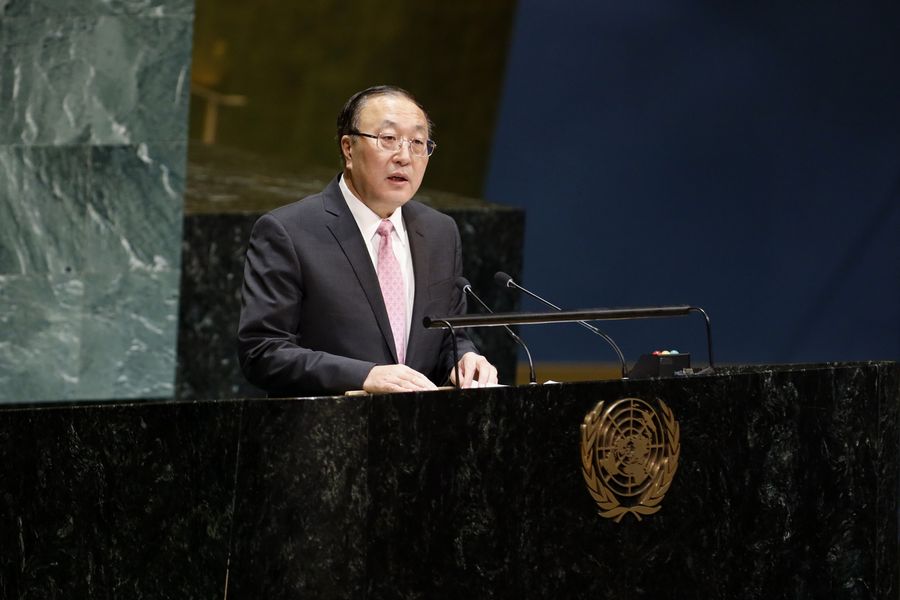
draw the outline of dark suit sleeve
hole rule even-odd
[[[307,395],[311,393],[334,393],[360,388],[375,363],[348,358],[302,347],[298,342],[300,308],[303,301],[303,275],[295,247],[282,224],[271,213],[260,218],[254,226],[246,255],[244,281],[242,289],[242,308],[238,334],[239,357],[242,370],[249,381],[271,394],[284,395]]]

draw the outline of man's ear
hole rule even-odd
[[[344,135],[341,139],[341,147],[344,160],[345,166],[352,166],[352,141],[350,136]]]

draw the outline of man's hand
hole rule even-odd
[[[383,393],[417,391],[435,390],[436,386],[423,374],[405,365],[394,364],[396,365],[381,365],[373,367],[363,383],[363,389],[370,393]]]
[[[460,358],[458,365],[461,381],[459,388],[480,387],[484,387],[490,385],[494,385],[498,384],[497,369],[483,356],[469,351]],[[456,385],[456,369],[452,369],[450,379]],[[474,381],[478,385],[473,385]]]

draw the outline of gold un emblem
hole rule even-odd
[[[659,399],[659,412],[643,400],[636,398],[624,398],[611,403],[607,408],[602,400],[585,417],[581,429],[581,449],[582,471],[588,490],[600,509],[599,515],[620,522],[624,514],[632,513],[639,522],[642,515],[651,515],[660,510],[662,501],[672,482],[677,469],[680,451],[679,424],[666,404]]]

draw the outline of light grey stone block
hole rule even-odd
[[[0,20],[0,69],[4,74],[0,87],[0,144],[45,145],[94,144],[120,144],[184,141],[190,82],[189,68],[191,20],[182,18],[122,17],[103,16],[63,18],[16,18]]]
[[[151,145],[139,144],[135,146],[112,146],[94,147],[91,152],[91,192],[87,208],[86,240],[84,246],[86,270],[95,273],[148,272],[179,268],[184,184],[185,144]]]
[[[29,0],[0,0],[0,18],[23,16],[28,16],[32,14],[33,8],[33,3]]]
[[[85,277],[85,308],[80,335],[82,346],[77,393],[78,398],[148,398],[173,397],[179,270],[161,267],[141,271],[95,274]]]
[[[193,17],[193,0],[31,0],[33,14],[40,16],[67,15],[71,16],[80,15],[120,15],[162,17],[178,16],[183,17]]]
[[[81,320],[85,286],[83,281],[73,276],[36,274],[32,275],[0,275],[0,401],[42,401],[74,399],[79,385],[79,364],[77,359],[81,349]]]
[[[79,272],[83,264],[81,247],[84,235],[85,204],[89,189],[90,151],[89,147],[26,147],[0,146],[0,274],[59,274]]]
[[[193,0],[0,0],[0,402],[18,400],[49,400],[171,397],[174,393],[175,361],[186,135]]]

